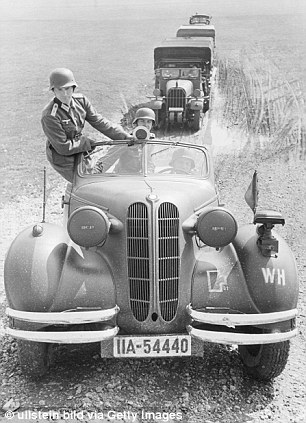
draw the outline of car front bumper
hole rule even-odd
[[[236,314],[213,312],[209,312],[194,310],[190,304],[187,307],[187,312],[192,319],[193,323],[187,326],[187,330],[190,335],[199,339],[205,342],[210,342],[224,344],[248,345],[263,344],[282,342],[290,339],[297,335],[298,330],[295,326],[295,319],[298,313],[298,309],[294,309],[278,312],[255,314]],[[276,324],[275,328],[277,328],[277,323],[287,322],[292,320],[292,326],[290,330],[283,332],[277,329],[273,329],[267,333],[251,333],[246,329],[258,326]],[[210,325],[212,329],[205,329],[193,327],[198,324],[204,324],[206,328]],[[243,326],[243,330],[238,328]]]
[[[6,334],[16,338],[37,342],[66,344],[99,342],[114,338],[119,333],[119,326],[107,323],[118,314],[120,307],[116,306],[110,309],[104,310],[53,312],[28,312],[7,308],[6,313],[13,323],[6,330]],[[192,337],[205,342],[245,345],[274,343],[288,340],[297,335],[298,330],[295,326],[295,319],[298,313],[297,309],[278,312],[257,314],[237,314],[209,312],[194,310],[190,304],[185,308],[193,323],[186,326],[187,332]],[[59,331],[23,330],[14,327],[14,319],[22,322],[46,325],[65,325]],[[291,329],[284,331],[275,329],[265,333],[251,333],[248,328],[264,325],[275,324],[292,321]],[[81,330],[67,331],[65,326],[74,325],[80,325],[106,322],[104,329],[91,331]],[[198,324],[205,325],[205,329],[194,327]]]
[[[29,323],[53,325],[82,325],[86,324],[108,322],[117,315],[120,307],[116,306],[106,310],[78,311],[54,312],[29,312],[17,310],[10,308],[6,308],[6,314],[11,319],[15,319],[22,322]],[[13,327],[6,328],[6,334],[19,339],[24,339],[30,341],[48,343],[63,343],[67,344],[82,343],[91,343],[98,342],[113,338],[119,331],[119,327],[106,324],[104,329],[89,331],[84,330],[66,331],[46,331],[38,330],[34,331],[18,329]]]

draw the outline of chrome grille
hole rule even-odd
[[[166,321],[170,321],[175,317],[178,301],[179,269],[180,269],[179,238],[179,218],[178,209],[172,203],[164,203],[160,205],[158,212],[158,296],[161,317]]]
[[[167,98],[168,108],[170,107],[177,108],[185,108],[186,98],[185,90],[181,88],[175,88],[177,87],[169,89]]]
[[[148,316],[150,304],[150,284],[149,261],[148,217],[148,211],[146,206],[142,203],[134,203],[128,208],[127,223],[127,243],[128,265],[128,273],[130,300],[131,309],[135,318],[139,321],[144,321]]]

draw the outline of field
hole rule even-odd
[[[120,122],[129,109],[146,102],[153,89],[153,50],[164,38],[174,36],[177,28],[196,12],[211,13],[217,33],[217,61],[229,72],[236,69],[245,70],[245,58],[256,76],[272,68],[270,84],[275,84],[283,99],[298,98],[298,105],[280,101],[281,108],[273,112],[276,117],[305,129],[306,55],[306,7],[302,1],[208,0],[203,11],[203,2],[134,0],[130,1],[84,0],[43,2],[39,0],[2,0],[0,7],[0,97],[1,126],[0,131],[0,302],[1,323],[4,314],[3,267],[4,254],[16,234],[24,227],[41,219],[43,166],[48,168],[48,194],[47,219],[59,222],[61,218],[60,198],[65,184],[50,168],[45,157],[45,139],[40,126],[41,109],[52,97],[48,89],[48,75],[53,68],[63,66],[73,69],[81,92],[88,96],[98,111],[115,122]],[[273,119],[275,142],[260,151],[257,145],[262,145],[250,130],[258,133],[259,112],[255,125],[248,126],[233,102],[237,80],[225,78],[220,72],[211,116],[212,132],[212,145],[215,149],[216,175],[222,198],[237,215],[238,221],[250,221],[251,212],[243,202],[243,196],[255,167],[259,170],[261,203],[266,207],[280,209],[286,218],[286,226],[281,230],[297,258],[301,287],[299,326],[300,334],[293,342],[289,363],[285,371],[274,383],[264,385],[245,378],[236,351],[215,346],[207,351],[206,360],[128,362],[100,360],[97,351],[60,348],[56,355],[57,365],[44,382],[30,383],[20,373],[15,343],[4,336],[0,322],[0,375],[0,410],[10,399],[22,410],[64,410],[97,409],[164,411],[183,412],[183,423],[210,422],[230,423],[259,422],[304,423],[306,417],[305,400],[305,351],[306,300],[305,295],[306,273],[306,227],[305,223],[306,203],[305,194],[306,178],[302,131],[280,132]],[[252,155],[237,148],[247,142],[252,144]],[[98,134],[88,127],[86,132],[99,139]],[[259,99],[254,84],[252,94]],[[231,152],[220,155],[220,150]],[[265,82],[255,86],[266,87]]]

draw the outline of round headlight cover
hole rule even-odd
[[[105,241],[109,232],[110,224],[109,220],[104,212],[97,207],[89,206],[85,206],[77,209],[71,214],[68,220],[67,228],[70,238],[77,244],[86,248],[102,245]]]
[[[160,89],[156,88],[155,88],[153,92],[153,95],[157,97],[160,96],[161,96],[161,92]]]
[[[195,89],[193,95],[198,98],[199,97],[201,97],[201,91],[199,89]]]
[[[141,140],[149,139],[150,137],[150,131],[144,126],[137,126],[133,131],[133,136],[138,139]]]
[[[229,211],[224,208],[218,207],[219,208],[213,207],[204,210],[199,216],[196,225],[196,230],[197,234],[201,240],[203,242],[207,245],[215,248],[219,247],[223,247],[227,245],[233,241],[237,233],[238,227],[237,223],[233,215]]]

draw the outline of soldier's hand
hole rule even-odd
[[[84,153],[84,163],[87,168],[92,168],[93,166],[93,161],[92,157],[91,157],[89,152],[88,151]]]
[[[90,140],[91,151],[90,149],[91,153],[96,147],[96,141],[91,139]]]
[[[126,136],[126,140],[128,140],[128,146],[130,146],[134,145],[135,141],[137,141],[137,138],[133,137],[135,136],[131,134],[129,134]]]

